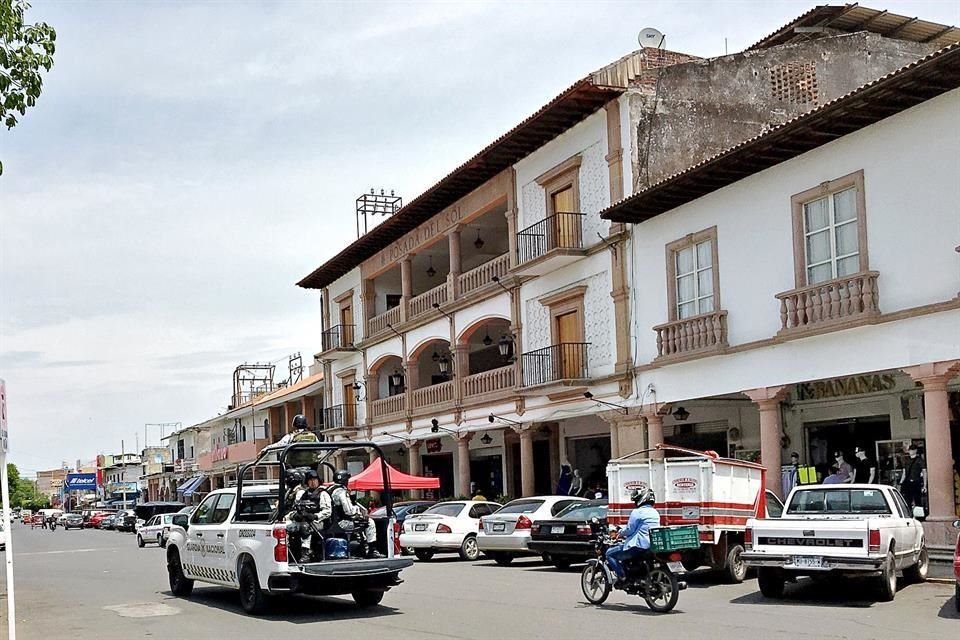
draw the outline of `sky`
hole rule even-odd
[[[230,399],[233,368],[243,362],[275,362],[284,378],[288,354],[301,352],[307,365],[320,345],[320,295],[294,284],[355,238],[354,200],[372,187],[394,189],[407,202],[584,75],[634,50],[639,30],[652,25],[666,34],[666,48],[706,57],[739,51],[811,8],[816,2],[775,1],[741,2],[231,2],[34,2],[27,21],[46,21],[58,30],[55,64],[36,107],[12,130],[0,132],[0,376],[7,384],[11,460],[28,473],[144,445],[145,423],[195,424],[223,412]],[[948,24],[960,24],[960,2],[879,1],[865,5]],[[159,428],[149,427],[149,445],[159,444]]]

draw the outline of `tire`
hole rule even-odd
[[[506,566],[510,565],[513,561],[513,556],[503,553],[497,553],[492,555],[493,558],[496,564],[500,566]]]
[[[958,583],[955,588],[955,607],[957,612],[960,613],[960,583]]]
[[[459,551],[460,558],[467,561],[475,561],[479,558],[480,554],[479,548],[476,537],[471,535],[466,537],[463,542]]]
[[[179,597],[188,597],[192,592],[194,585],[194,581],[185,577],[183,571],[179,553],[176,549],[172,549],[168,555],[168,573],[170,589],[173,595]]]
[[[137,543],[138,547],[142,548],[145,546],[145,542],[142,537],[142,536],[138,534],[137,537]]]
[[[263,592],[260,586],[255,566],[251,560],[244,560],[241,566],[238,578],[241,605],[245,612],[251,615],[259,615],[265,612],[268,605],[267,596]]]
[[[165,548],[166,546],[166,542],[163,538],[162,534],[158,534],[157,539],[158,546],[161,548]]]
[[[888,551],[877,586],[878,586],[878,597],[880,601],[887,602],[894,600],[896,593],[896,564],[895,557],[892,551]]]
[[[760,591],[764,597],[774,599],[782,599],[784,595],[785,585],[785,578],[782,570],[768,567],[761,567],[758,571],[758,584]]]
[[[551,554],[547,553],[543,553],[542,555],[541,553],[541,561],[545,564],[549,565],[553,563],[553,560]]]
[[[351,594],[356,604],[360,607],[367,608],[379,605],[383,598],[385,592],[381,590],[366,590],[362,591],[356,591]]]
[[[595,605],[599,605],[604,603],[608,597],[612,589],[609,574],[600,565],[598,561],[590,561],[581,573],[581,589],[584,596],[588,602]]]
[[[555,568],[561,571],[568,571],[572,563],[571,559],[562,557],[554,557],[552,563]]]
[[[647,585],[644,595],[644,599],[651,610],[658,613],[667,613],[675,607],[679,596],[679,583],[674,573],[662,565],[656,565],[649,573],[647,577]]]
[[[724,576],[727,582],[734,584],[739,584],[743,582],[747,573],[747,567],[741,556],[744,550],[743,546],[739,544],[735,544],[729,549],[724,570]]]
[[[416,557],[419,561],[425,562],[430,561],[433,557],[435,553],[432,549],[415,549],[414,553]]]
[[[929,562],[927,548],[923,545],[918,555],[917,562],[910,567],[904,569],[903,572],[905,579],[912,583],[921,583],[926,581],[929,567]]]

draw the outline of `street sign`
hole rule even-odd
[[[6,399],[5,381],[0,378],[0,450],[5,454],[8,450],[8,431],[7,422]]]

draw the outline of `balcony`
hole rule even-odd
[[[514,365],[510,365],[467,376],[463,380],[465,397],[473,397],[512,389],[515,384]]]
[[[413,406],[417,408],[434,407],[454,401],[454,383],[452,380],[414,390],[412,393]]]
[[[365,337],[370,337],[386,330],[388,325],[395,326],[399,324],[401,319],[399,306],[388,309],[386,312],[371,318],[367,321],[367,332]]]
[[[405,393],[400,393],[389,397],[372,401],[370,404],[372,420],[378,420],[402,414],[405,410]]]
[[[781,293],[775,296],[780,302],[781,334],[839,328],[857,324],[879,315],[878,292],[877,280],[880,273],[871,271],[858,273]]]
[[[505,276],[509,268],[510,262],[510,257],[508,252],[460,275],[458,281],[459,291],[460,295],[466,295],[473,291],[492,283],[492,278],[495,277],[501,278]]]
[[[357,406],[354,402],[353,404],[342,404],[329,407],[323,410],[324,421],[323,430],[325,431],[334,429],[349,428],[353,428],[357,426],[356,415],[357,417]]]
[[[727,346],[727,311],[720,311],[674,321],[654,327],[657,334],[658,359],[700,354],[718,351]]]
[[[542,275],[576,260],[584,255],[582,224],[584,213],[556,213],[517,233],[517,265],[513,272],[522,275]]]
[[[409,305],[409,318],[413,318],[433,310],[433,304],[446,304],[448,297],[448,288],[446,284],[442,284],[431,289],[411,299]]]
[[[348,324],[350,325],[338,325],[327,330],[322,333],[322,353],[327,353],[337,351],[351,351],[355,350],[354,344],[356,331],[356,325]]]
[[[588,351],[589,343],[561,343],[522,354],[523,380],[523,386],[527,387],[568,380],[582,380],[588,378]]]

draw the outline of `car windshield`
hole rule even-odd
[[[497,515],[501,514],[524,513],[530,513],[537,510],[540,506],[544,504],[544,500],[515,500],[504,506],[496,512]]]
[[[891,512],[882,491],[873,489],[815,489],[799,491],[795,493],[791,499],[788,509],[789,514],[823,514],[827,515],[862,514],[890,514]]]
[[[588,521],[593,518],[605,519],[607,516],[607,505],[595,503],[576,503],[570,505],[557,514],[556,519],[569,520]]]
[[[453,503],[444,503],[435,505],[424,511],[424,515],[438,515],[456,517],[463,509],[465,503],[459,502]]]

